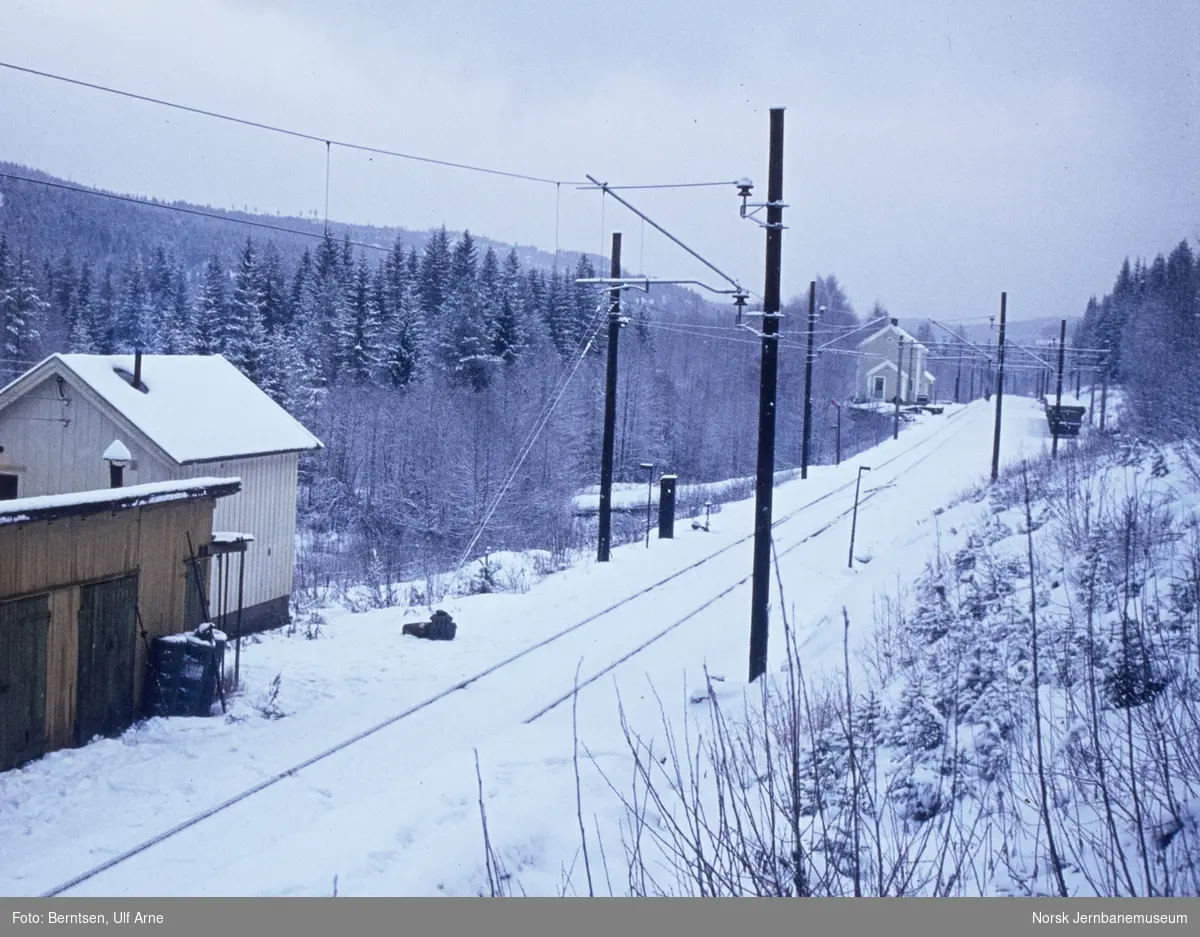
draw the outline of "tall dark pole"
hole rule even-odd
[[[1099,422],[1099,432],[1104,433],[1106,426],[1107,396],[1108,392],[1109,372],[1109,358],[1108,351],[1106,351],[1103,360],[1101,375],[1101,402]]]
[[[1059,434],[1059,424],[1061,413],[1065,351],[1066,318],[1060,321],[1060,332],[1057,363],[1056,399],[1054,417],[1051,424],[1052,430],[1052,457],[1057,457]]]
[[[853,552],[856,533],[857,515],[862,474],[865,470],[869,472],[870,468],[865,466],[858,467],[854,505],[853,509],[848,561],[848,568],[853,568],[853,562],[854,556]]]
[[[1004,373],[1003,371],[1005,348],[1006,308],[1006,292],[1001,292],[999,344],[998,349],[998,365],[995,390],[996,394],[995,421],[991,473],[992,482],[998,478],[1000,447]]]
[[[902,374],[903,352],[904,340],[901,335],[898,342],[897,369],[897,374],[895,390],[895,406],[893,439],[898,439],[900,416],[901,386]]]
[[[645,542],[647,550],[650,544],[651,517],[652,503],[654,465],[651,463],[642,463],[642,468],[648,470],[648,487],[646,517],[646,537]]]
[[[954,401],[956,404],[960,403],[960,387],[962,372],[962,354],[960,350],[958,357],[954,394]]]
[[[841,456],[841,430],[842,418],[841,405],[835,401],[833,403],[836,409],[836,464],[840,466]]]
[[[982,385],[982,390],[984,395],[985,401],[989,401],[991,395],[990,382],[992,378],[991,363],[991,338],[989,334],[987,346],[987,357],[983,366]]]
[[[240,689],[240,652],[242,640],[242,616],[244,605],[245,561],[246,554],[244,543],[239,559],[238,604],[236,626],[234,676],[234,689]]]
[[[908,378],[906,384],[906,389],[911,389],[910,398],[909,403],[916,403],[917,389],[919,386],[919,381],[914,378],[914,372],[916,365],[916,343],[910,343],[909,350],[909,361]]]
[[[755,523],[749,668],[749,681],[753,682],[766,672],[768,660],[770,567],[775,435],[779,315],[781,290],[783,171],[784,111],[781,107],[770,110],[770,131],[766,236],[766,261],[761,358]]]
[[[620,328],[620,289],[614,286],[609,295],[608,340],[600,490],[599,517],[598,562],[610,561],[611,537],[611,497],[612,493],[618,363],[618,343]],[[612,237],[610,276],[615,280],[621,276],[621,233],[613,232]]]
[[[813,362],[813,352],[815,309],[815,281],[810,281],[809,305],[807,325],[807,346],[805,362],[805,395],[801,466],[801,479],[807,479],[811,439],[811,428],[812,406],[811,389]]]

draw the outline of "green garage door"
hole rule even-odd
[[[45,741],[46,670],[47,637],[50,615],[48,594],[0,603],[0,771],[10,769],[42,755]]]
[[[133,706],[138,578],[137,574],[81,587],[78,620],[79,644],[75,740],[77,745],[86,744],[96,736],[116,736],[134,722]]]

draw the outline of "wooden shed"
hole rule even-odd
[[[41,496],[93,489],[109,485],[109,468],[102,457],[112,442],[121,441],[131,457],[123,472],[126,485],[214,476],[240,477],[244,486],[239,494],[217,503],[215,529],[254,535],[246,555],[243,631],[250,634],[288,622],[293,573],[299,461],[302,452],[321,449],[320,441],[227,360],[218,355],[52,355],[0,391],[0,497]]]
[[[209,579],[202,558],[210,542],[216,501],[235,495],[242,486],[238,479],[213,477],[44,497],[0,501],[0,770],[6,770],[57,749],[85,744],[96,736],[116,735],[134,722],[141,710],[150,638],[190,630],[202,621],[201,589],[207,597]]]

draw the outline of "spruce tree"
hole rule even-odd
[[[526,343],[522,303],[522,277],[520,263],[514,247],[506,257],[504,268],[500,275],[496,300],[497,307],[494,311],[490,329],[492,354],[508,363],[515,361],[525,351]]]
[[[7,287],[0,299],[3,307],[0,311],[0,320],[3,324],[3,331],[0,335],[0,355],[24,364],[40,356],[42,332],[50,304],[43,300],[37,288],[35,268],[29,260],[23,257],[10,266],[12,270]]]
[[[227,278],[219,258],[213,255],[206,264],[202,272],[194,306],[195,311],[192,349],[194,354],[207,355],[220,354],[224,350],[222,346],[225,319],[228,314],[227,303]]]
[[[265,349],[264,301],[257,255],[251,239],[247,239],[240,253],[234,277],[234,285],[220,345],[224,356],[250,379],[257,382],[263,378],[263,357]]]
[[[419,260],[414,248],[406,256],[398,239],[386,263],[384,276],[387,299],[384,343],[383,368],[387,378],[394,386],[402,387],[414,380],[421,370],[425,349],[425,335],[424,320],[416,294],[420,271]]]
[[[77,301],[78,282],[75,273],[74,264],[69,250],[64,249],[54,273],[54,291],[48,298],[51,304],[48,334],[54,337],[50,340],[55,347],[60,346],[65,338],[67,341],[72,333],[78,308]]]
[[[420,309],[430,341],[435,341],[442,329],[442,312],[449,294],[451,274],[451,255],[449,238],[444,225],[431,235],[422,252],[416,290]]]
[[[264,246],[259,258],[259,276],[262,299],[262,311],[265,330],[270,334],[290,325],[291,311],[283,262],[280,252],[274,241],[268,240]]]
[[[67,346],[73,353],[92,354],[97,351],[92,323],[92,265],[85,260],[81,266],[77,285],[72,303],[71,330]]]
[[[336,339],[339,345],[339,356],[344,366],[347,379],[356,385],[373,381],[379,365],[380,313],[370,272],[365,259],[361,257],[354,271],[344,317]]]
[[[338,356],[339,347],[335,337],[344,326],[347,286],[343,271],[343,255],[327,232],[315,252],[312,274],[308,281],[307,295],[301,299],[301,308],[304,321],[300,328],[299,350],[315,371],[324,385],[332,382],[340,363]]]
[[[102,354],[113,354],[115,350],[114,328],[117,317],[116,310],[117,302],[114,263],[107,261],[97,288],[93,291],[89,306],[88,318],[92,341],[97,351]]]
[[[164,328],[166,353],[176,355],[193,353],[197,342],[197,326],[195,310],[189,299],[188,279],[182,265],[176,260],[171,279],[171,300],[168,320]]]
[[[581,254],[575,268],[569,285],[574,307],[570,319],[567,331],[571,348],[576,346],[594,332],[595,323],[598,316],[598,308],[602,305],[607,309],[607,293],[602,294],[593,286],[576,282],[581,279],[595,278],[596,274],[594,266],[586,254]],[[596,343],[593,347],[597,352],[600,346]]]
[[[465,232],[454,247],[451,258],[450,292],[444,304],[443,325],[439,336],[440,348],[445,367],[462,378],[477,390],[485,388],[490,380],[492,359],[487,323],[485,319],[477,264],[475,243],[469,232]]]
[[[139,255],[131,259],[124,272],[117,318],[112,336],[115,352],[128,354],[137,350],[150,351],[156,350],[157,335],[154,326],[154,312],[145,268]]]
[[[9,299],[15,277],[14,261],[10,246],[4,233],[0,231],[0,359],[8,356],[5,350],[7,344],[8,324],[7,320]]]

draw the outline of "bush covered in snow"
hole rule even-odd
[[[619,788],[627,806],[626,844],[632,894],[745,895],[1200,895],[1200,492],[1179,451],[1112,439],[1070,449],[1058,460],[1021,465],[973,496],[981,519],[953,554],[936,556],[907,594],[877,603],[876,635],[864,660],[853,662],[847,645],[844,676],[830,684],[808,679],[790,630],[788,661],[743,714],[710,697],[711,723],[703,738],[667,726],[668,750],[626,728],[636,767],[633,787]]]

